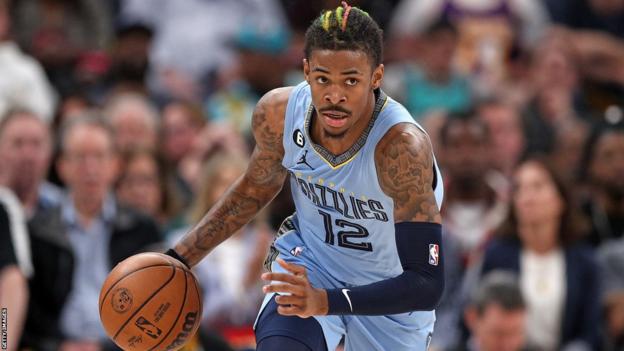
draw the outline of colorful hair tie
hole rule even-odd
[[[325,31],[329,31],[329,20],[331,15],[331,11],[326,11],[322,18],[322,26]]]
[[[345,10],[342,21],[342,26],[341,26],[343,33],[346,29],[347,23],[349,14],[351,10],[352,7],[348,5],[344,0],[342,3],[342,5]]]

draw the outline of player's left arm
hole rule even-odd
[[[414,125],[405,123],[394,126],[382,139],[377,146],[375,158],[379,182],[384,192],[394,200],[395,236],[399,257],[404,271],[399,276],[362,286],[325,290],[312,287],[306,277],[305,268],[281,261],[279,263],[292,274],[276,273],[266,273],[263,278],[269,280],[279,280],[281,284],[269,285],[265,286],[265,292],[288,292],[291,296],[277,296],[276,301],[279,305],[278,312],[285,315],[297,315],[301,317],[323,314],[385,315],[422,310],[433,310],[437,305],[444,289],[444,277],[441,238],[441,220],[433,189],[434,169],[432,149],[428,136]]]
[[[433,188],[435,174],[432,149],[428,136],[413,124],[403,123],[391,128],[377,146],[375,157],[379,183],[383,191],[394,200],[395,239],[403,273],[395,277],[364,286],[350,288],[346,295],[341,289],[327,290],[329,314],[361,314],[368,315],[391,314],[435,309],[442,295],[444,287],[444,269],[441,236],[441,219]]]

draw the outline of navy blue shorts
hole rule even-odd
[[[320,323],[314,318],[302,318],[295,316],[286,316],[280,315],[277,311],[277,304],[273,297],[266,306],[259,317],[255,331],[256,337],[256,341],[259,345],[263,339],[276,336],[289,338],[304,344],[312,351],[327,351],[326,341]]]

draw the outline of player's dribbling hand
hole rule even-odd
[[[285,262],[282,258],[278,258],[277,262],[290,273],[265,273],[261,276],[263,280],[274,281],[273,284],[266,285],[262,288],[264,293],[269,293],[273,292],[278,293],[274,299],[278,305],[278,314],[289,316],[297,316],[304,318],[316,315],[326,315],[328,311],[328,305],[327,294],[325,290],[314,288],[310,283],[308,279],[305,267],[298,265]],[[278,295],[280,293],[286,293],[290,295]]]

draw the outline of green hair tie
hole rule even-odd
[[[335,11],[336,23],[337,21],[338,26],[341,26],[342,22],[343,15],[344,11],[344,8],[342,7],[337,7]]]

